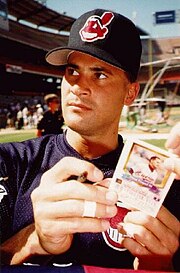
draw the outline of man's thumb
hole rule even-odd
[[[180,179],[180,158],[174,158],[173,157],[165,159],[164,164],[165,168],[169,171],[176,173],[176,179]]]

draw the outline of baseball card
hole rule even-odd
[[[143,211],[144,212],[156,218],[156,216],[175,177],[175,174],[168,171],[163,167],[163,163],[166,158],[170,157],[170,154],[165,150],[159,148],[150,144],[137,140],[133,140],[127,139],[115,170],[111,184],[110,188],[115,188],[117,191],[119,200],[118,205]]]

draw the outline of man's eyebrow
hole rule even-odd
[[[76,69],[80,68],[79,67],[78,65],[72,63],[68,63],[66,66],[66,67],[70,67]]]
[[[95,66],[97,65],[90,67],[90,70],[94,72],[103,72],[101,73],[106,72],[104,73],[112,74],[111,70],[106,68],[107,67],[101,66]],[[80,66],[77,65],[73,63],[68,63],[67,66],[68,67],[76,69],[80,69]]]
[[[99,72],[104,72],[110,74],[112,74],[111,70],[106,68],[107,67],[99,66],[95,66],[91,68],[92,71]]]

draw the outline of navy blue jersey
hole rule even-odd
[[[71,156],[82,159],[81,155],[74,150],[67,142],[65,133],[58,135],[49,135],[34,139],[21,142],[0,144],[0,188],[1,198],[0,202],[1,230],[1,242],[5,241],[14,234],[34,221],[32,205],[30,196],[33,190],[39,185],[42,174],[53,166],[65,156]],[[35,257],[34,260],[40,264],[46,262],[53,263],[57,262],[62,263],[85,264],[109,267],[126,268],[133,268],[133,262],[134,258],[127,250],[120,252],[108,246],[105,242],[101,233],[83,233],[81,234],[75,234],[71,248],[66,253],[52,257]],[[91,160],[90,161],[103,171],[105,177],[112,177],[115,168],[123,147],[123,141],[121,136],[119,136],[119,147],[115,150],[107,154]],[[180,219],[179,215],[180,195],[179,187],[180,183],[174,182],[165,201],[165,205],[171,210],[174,215]]]
[[[37,127],[38,130],[42,130],[42,135],[53,134],[59,134],[63,132],[62,127],[64,123],[64,120],[61,111],[56,111],[53,113],[49,110],[48,110],[44,112],[42,119],[38,122]]]

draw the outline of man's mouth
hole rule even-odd
[[[86,105],[81,103],[71,102],[67,104],[69,105],[67,106],[73,107],[71,108],[86,110],[91,110],[91,108]]]

